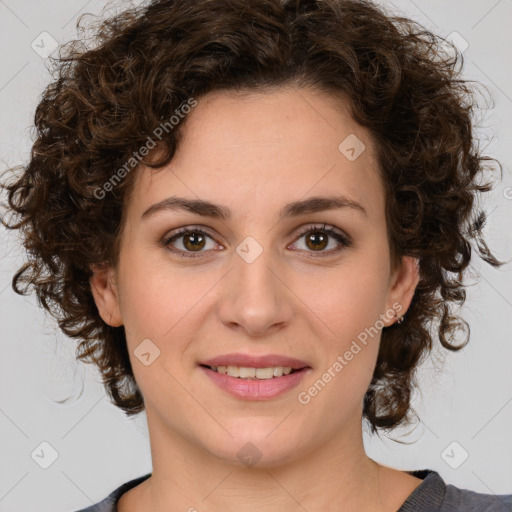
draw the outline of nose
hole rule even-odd
[[[219,309],[220,320],[229,328],[244,331],[249,337],[263,337],[283,328],[290,323],[293,313],[293,293],[287,285],[286,272],[284,268],[272,255],[270,250],[264,250],[254,259],[245,256],[256,248],[249,246],[249,253],[243,253],[243,245],[233,257],[233,267],[222,282],[221,289],[221,303]]]

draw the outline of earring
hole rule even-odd
[[[404,318],[405,317],[401,316],[397,318],[396,310],[394,315],[395,319],[395,320],[398,325],[402,324],[402,323],[404,319]]]

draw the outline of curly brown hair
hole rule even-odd
[[[144,411],[144,400],[132,373],[123,326],[113,328],[101,320],[89,285],[93,265],[117,265],[126,204],[133,188],[135,172],[127,172],[117,185],[98,195],[113,175],[184,102],[216,90],[264,91],[287,85],[312,87],[319,91],[348,98],[353,118],[369,130],[375,145],[385,189],[388,238],[394,267],[404,254],[419,258],[420,280],[403,323],[384,328],[374,376],[364,399],[363,417],[369,420],[373,434],[379,428],[390,429],[409,420],[417,365],[432,349],[434,332],[444,348],[457,351],[469,341],[469,325],[452,311],[465,302],[464,272],[469,265],[474,241],[480,257],[493,266],[503,265],[493,255],[481,236],[486,214],[476,208],[477,194],[489,191],[493,184],[480,179],[491,161],[502,167],[495,159],[480,155],[473,133],[472,116],[476,103],[469,82],[459,78],[463,57],[455,46],[409,19],[391,14],[365,0],[157,0],[125,11],[99,22],[91,48],[78,38],[65,45],[54,62],[55,80],[46,87],[35,113],[36,138],[29,161],[11,183],[4,185],[13,219],[6,227],[20,230],[29,260],[13,275],[12,286],[18,294],[27,294],[32,286],[41,305],[54,316],[65,335],[78,340],[77,359],[97,365],[111,400],[129,416]],[[177,148],[186,119],[164,133],[159,145],[163,155],[157,162],[143,159],[142,163],[156,170],[170,162]],[[467,328],[467,338],[456,345],[456,333]]]

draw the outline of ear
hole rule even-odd
[[[388,300],[388,309],[394,309],[398,315],[403,316],[408,309],[412,300],[417,285],[419,281],[419,259],[409,256],[403,256],[400,264],[390,278],[390,286]],[[391,325],[397,320],[393,319],[389,325]]]
[[[123,325],[121,314],[119,306],[118,292],[115,281],[115,274],[113,268],[106,266],[96,266],[92,267],[93,274],[89,281],[93,297],[101,317],[105,323],[113,327],[118,327]]]

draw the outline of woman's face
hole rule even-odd
[[[179,149],[168,166],[156,172],[146,167],[138,172],[133,195],[128,204],[118,267],[111,274],[115,285],[97,275],[91,284],[103,319],[112,325],[124,324],[133,372],[144,397],[152,439],[180,441],[197,453],[210,454],[237,464],[248,464],[250,459],[269,466],[299,458],[329,442],[344,442],[360,434],[362,403],[375,367],[382,327],[394,323],[394,312],[405,314],[417,282],[416,267],[408,257],[398,272],[391,272],[385,220],[384,190],[377,171],[374,148],[368,132],[353,121],[337,99],[306,89],[283,88],[276,92],[238,96],[231,92],[219,92],[203,97],[188,115]],[[267,379],[242,379],[203,367],[210,361],[210,366],[243,366],[242,375],[250,368],[278,367],[257,372],[260,378],[289,371],[280,367],[295,367],[292,373]],[[213,202],[218,208],[200,206],[195,210],[177,207],[178,200]],[[227,354],[248,356],[251,360],[228,359]],[[272,360],[271,355],[298,361]],[[186,235],[177,232],[184,228],[192,231]],[[330,205],[324,198],[338,202]]]

